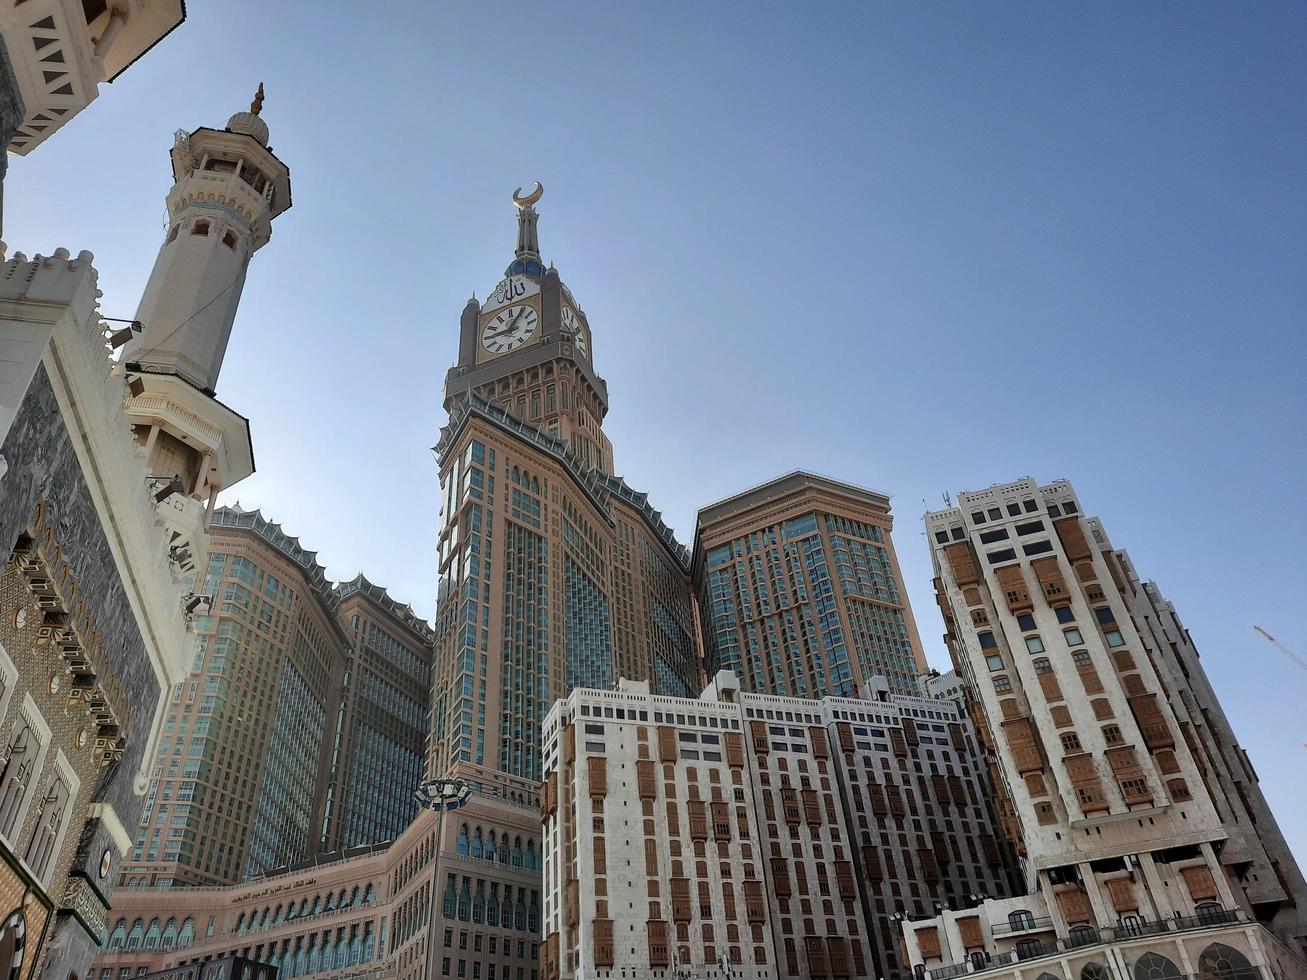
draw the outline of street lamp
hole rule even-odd
[[[420,784],[413,796],[420,805],[437,813],[436,841],[435,852],[432,858],[429,917],[427,936],[427,962],[426,977],[436,977],[435,960],[436,954],[435,937],[436,907],[438,888],[439,855],[442,847],[444,817],[446,813],[460,808],[469,802],[473,794],[472,786],[461,778],[431,778]]]

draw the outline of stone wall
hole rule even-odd
[[[143,798],[133,793],[132,780],[147,750],[152,713],[162,691],[75,449],[74,434],[68,431],[45,368],[40,367],[1,448],[9,469],[0,483],[0,546],[7,558],[40,503],[44,503],[43,519],[53,525],[54,539],[94,628],[104,646],[104,665],[114,678],[114,710],[123,727],[123,754],[117,761],[98,767],[81,792],[52,882],[51,896],[60,907],[69,885],[68,904],[81,905],[86,916],[94,915],[94,889],[106,894],[113,875],[98,876],[101,855],[109,849],[115,870],[120,858],[108,827],[88,818],[86,804],[108,804],[130,834],[138,824]],[[62,977],[83,972],[95,945],[82,924],[68,912],[62,912],[44,951],[43,975]],[[19,688],[48,694],[50,672],[62,667],[58,653],[48,646],[43,654],[34,650],[26,660],[10,653],[20,670]],[[76,744],[84,723],[59,710],[46,715],[53,729],[50,754],[57,745],[72,760],[80,750]],[[35,963],[37,938],[29,933],[28,963]]]

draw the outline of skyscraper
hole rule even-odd
[[[425,770],[431,679],[431,630],[427,623],[361,574],[333,588],[338,601],[337,614],[349,640],[346,671],[337,714],[322,835],[324,850],[334,850],[395,839],[408,827],[419,810],[411,793]]]
[[[128,888],[235,883],[319,851],[318,829],[323,819],[330,744],[346,662],[346,638],[335,616],[335,598],[315,555],[257,512],[223,508],[213,514],[211,551],[202,587],[215,599],[211,615],[198,618],[194,666],[189,680],[174,690],[132,860],[123,864],[122,875]]]
[[[745,690],[795,697],[852,696],[873,676],[885,677],[896,694],[916,695],[926,664],[891,539],[890,501],[887,495],[801,471],[796,471],[700,509],[694,547],[694,581],[699,600],[705,664],[709,676],[722,669],[736,671]]]
[[[696,690],[699,680],[687,554],[646,498],[613,473],[613,450],[601,426],[608,407],[607,387],[594,368],[595,344],[587,316],[556,270],[541,261],[537,231],[536,193],[514,198],[518,211],[518,246],[502,280],[482,303],[470,299],[461,316],[459,361],[446,376],[445,405],[450,417],[436,448],[443,496],[440,542],[431,771],[444,773],[457,763],[540,780],[539,728],[553,700],[575,686],[611,686],[619,676],[650,677],[659,692],[682,694]]]
[[[1087,519],[1070,483],[1042,485],[1026,479],[958,496],[956,506],[926,516],[951,655],[974,689],[979,725],[995,758],[1005,822],[1025,863],[1027,895],[904,927],[911,959],[933,971],[1006,969],[1013,958],[1059,957],[1084,980],[1126,971],[1136,980],[1185,974],[1244,975],[1253,967],[1281,972],[1284,947],[1248,923],[1270,925],[1301,956],[1300,921],[1291,908],[1303,900],[1301,878],[1258,796],[1247,760],[1235,747],[1188,640],[1154,590],[1144,589],[1096,519]],[[1254,840],[1259,822],[1268,831],[1265,845]]]

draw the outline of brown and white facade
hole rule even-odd
[[[540,852],[537,796],[531,783],[463,768],[457,772],[477,788],[471,804],[440,822],[435,814],[424,810],[394,842],[321,855],[298,863],[279,873],[237,885],[118,893],[105,951],[95,960],[89,978],[110,980],[200,963],[235,955],[276,966],[281,977],[311,976],[389,978],[464,977],[485,980],[538,980],[542,907],[538,865],[528,866]],[[435,972],[426,972],[429,943]],[[470,846],[479,833],[482,847]]]
[[[733,674],[721,671],[699,700],[653,696],[645,683],[623,681],[616,691],[575,690],[552,711],[545,727],[546,775],[541,804],[545,852],[545,978],[675,977],[826,978],[899,975],[897,935],[891,915],[902,901],[918,907],[972,893],[1007,894],[1011,889],[1011,865],[996,846],[988,857],[963,853],[968,838],[987,831],[986,796],[970,725],[956,702],[889,694],[887,681],[878,677],[864,698],[797,699],[742,693]]]
[[[1255,860],[1245,842],[1252,818],[1242,828],[1227,826],[1228,798],[1218,807],[1209,785],[1215,763],[1201,755],[1191,719],[1211,690],[1195,695],[1185,674],[1201,673],[1193,657],[1182,668],[1178,623],[1165,623],[1095,519],[1087,519],[1071,485],[1063,481],[1041,486],[1029,479],[958,496],[956,507],[925,516],[934,552],[937,590],[954,664],[975,691],[974,711],[994,761],[1003,819],[1024,861],[1027,895],[1015,902],[987,904],[903,926],[909,959],[936,977],[993,970],[1029,977],[1046,968],[1058,976],[1148,978],[1181,975],[1302,976],[1302,951],[1281,913],[1295,897],[1253,901],[1243,878]],[[1233,866],[1222,858],[1233,836],[1241,857]],[[1273,838],[1266,853],[1288,856]],[[1208,741],[1227,736],[1207,730]]]

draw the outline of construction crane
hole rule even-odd
[[[1300,667],[1307,671],[1307,662],[1293,652],[1281,642],[1260,626],[1254,625],[1254,630],[1271,643],[1282,653]]]

